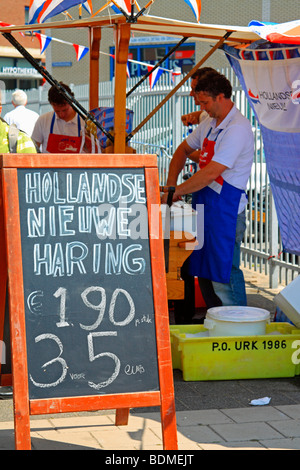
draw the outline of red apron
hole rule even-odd
[[[204,212],[203,245],[200,249],[195,249],[189,258],[189,272],[191,275],[223,283],[228,283],[230,278],[235,240],[236,225],[239,203],[243,190],[238,189],[225,181],[221,175],[214,182],[202,189],[192,194],[194,210],[198,204],[203,205]],[[216,141],[221,129],[214,140],[209,140],[209,136],[212,130],[211,128],[203,143],[199,159],[199,163],[200,169],[206,166],[213,158]],[[200,226],[197,230],[201,230]]]
[[[208,139],[209,136],[212,130],[212,128],[211,128],[203,142],[202,148],[199,157],[199,168],[201,169],[205,167],[212,159],[214,155],[214,149],[216,142],[217,139],[222,129],[218,132],[217,137],[213,141]],[[221,185],[222,185],[224,180],[222,176],[219,176],[215,181]]]
[[[50,133],[48,139],[47,148],[47,152],[52,153],[80,153],[81,145],[82,141],[81,132],[81,127],[80,118],[77,114],[78,132],[78,136],[72,136],[56,134],[53,133],[54,124],[55,120],[55,112],[52,118],[50,129]]]

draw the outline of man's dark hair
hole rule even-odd
[[[195,71],[191,77],[193,79],[199,79],[205,75],[205,74],[210,73],[217,73],[215,74],[219,73],[214,69],[210,67],[201,67],[203,68],[199,68],[196,72]]]
[[[67,102],[65,98],[58,90],[55,86],[53,86],[49,89],[48,94],[48,100],[50,104],[53,103],[59,105],[63,105]],[[67,85],[62,82],[60,82],[60,85],[72,96],[74,96],[74,94],[71,90],[68,85]]]
[[[215,71],[214,73],[210,72],[205,73],[203,76],[199,77],[198,82],[195,88],[195,92],[199,92],[201,91],[206,93],[214,98],[223,92],[225,98],[231,98],[232,91],[232,87],[230,81],[223,75]]]

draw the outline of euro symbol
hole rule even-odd
[[[43,291],[39,290],[38,291],[34,291],[28,296],[27,301],[27,305],[31,313],[32,313],[35,315],[41,314],[42,312],[42,301],[38,299],[40,298],[38,297],[43,297]]]

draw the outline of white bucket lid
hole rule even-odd
[[[224,307],[216,307],[208,309],[206,317],[212,319],[219,321],[236,322],[255,322],[267,320],[270,318],[270,314],[268,310],[253,307],[235,306],[228,306]]]

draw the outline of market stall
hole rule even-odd
[[[118,424],[126,424],[128,417],[128,408],[133,406],[132,393],[140,406],[161,405],[162,422],[166,449],[177,449],[174,416],[174,404],[169,347],[168,316],[166,310],[166,287],[162,278],[163,262],[163,253],[160,246],[161,234],[151,216],[155,204],[159,206],[159,187],[152,156],[126,155],[126,146],[146,121],[141,123],[127,135],[126,128],[126,85],[128,50],[131,33],[167,35],[177,37],[179,42],[186,37],[208,42],[212,47],[172,91],[148,116],[147,121],[168,100],[215,51],[223,47],[227,52],[235,48],[245,48],[259,39],[259,34],[248,27],[241,27],[192,23],[149,16],[144,9],[135,12],[133,3],[130,14],[119,14],[68,21],[43,23],[43,30],[88,28],[90,48],[90,87],[89,110],[97,108],[99,99],[98,91],[101,33],[103,28],[110,29],[115,39],[116,54],[115,61],[114,126],[113,134],[104,129],[111,144],[111,154],[106,154],[100,168],[108,167],[115,173],[114,177],[124,182],[132,169],[145,168],[147,193],[151,196],[148,202],[150,229],[150,250],[153,269],[153,296],[156,309],[160,310],[157,328],[152,337],[157,340],[159,357],[157,373],[150,382],[140,385],[141,389],[135,390],[130,382],[119,386],[116,393],[122,392],[122,400],[117,404],[118,396],[112,394],[100,401],[97,394],[100,389],[109,385],[118,377],[120,367],[119,352],[95,354],[92,343],[98,332],[94,332],[103,319],[103,290],[101,302],[97,305],[87,299],[90,290],[85,289],[81,296],[86,306],[99,312],[94,324],[80,324],[80,328],[87,331],[90,358],[94,361],[104,354],[114,360],[115,370],[105,383],[95,383],[90,380],[88,384],[98,391],[91,397],[71,397],[65,398],[64,389],[59,397],[44,390],[49,385],[30,378],[33,385],[39,388],[39,393],[30,405],[35,414],[50,412],[80,411],[85,403],[88,410],[118,406]],[[86,174],[95,179],[92,169],[97,167],[101,155],[77,155],[61,160],[57,154],[53,161],[46,155],[40,155],[37,159],[3,158],[2,164],[5,201],[4,206],[9,238],[7,258],[12,274],[10,288],[17,283],[22,286],[22,273],[18,264],[22,255],[21,244],[27,246],[18,230],[17,218],[30,209],[25,205],[31,203],[28,189],[34,176],[32,170],[37,169],[41,179],[45,184],[45,191],[49,190],[47,169],[60,167],[63,174],[67,168],[74,173],[74,180],[79,187],[77,169],[85,167],[90,170]],[[20,329],[13,328],[12,332],[14,379],[19,387],[15,398],[16,410],[17,441],[20,448],[28,448],[29,407],[27,381],[27,370],[23,358],[26,350],[25,327],[19,306],[22,302],[22,290],[13,293],[11,301],[15,324],[21,324]],[[124,328],[133,318],[132,297],[117,286],[110,304],[109,319],[114,327]],[[8,25],[0,27],[0,31],[34,66],[35,62],[20,46],[16,37],[20,33],[36,29],[36,24],[24,25]],[[118,321],[115,316],[116,297],[122,291],[131,309],[125,321]],[[53,297],[61,299],[60,321],[55,325],[62,329],[70,327],[65,315],[66,291],[58,285]],[[99,127],[99,122],[73,99],[66,94],[67,100],[82,117]],[[125,249],[123,268],[127,276],[130,270],[144,270],[143,258],[136,257],[134,267],[126,265],[128,250],[138,250],[130,246]],[[100,263],[100,248],[96,241],[93,245],[93,273],[98,274]],[[68,263],[77,263],[84,274],[84,255],[85,243],[77,243],[83,251],[80,259],[73,257],[68,250]],[[50,384],[49,389],[66,380],[68,366],[60,356],[56,360],[64,367],[60,379]],[[137,328],[151,327],[153,312],[138,318]],[[114,264],[114,257],[107,254],[106,274],[111,274],[110,270],[119,268]],[[130,370],[135,370],[135,374],[144,374],[145,365],[129,363]],[[24,176],[23,169],[28,167],[28,174],[18,188],[17,173]],[[45,79],[59,88],[57,81],[46,72],[41,72]],[[24,199],[24,211],[18,209],[17,190]],[[48,338],[57,343],[62,354],[62,345],[57,336],[49,334]],[[1,299],[5,299],[7,274],[5,270]],[[135,186],[141,190],[141,177],[137,170]],[[30,305],[30,314],[36,315],[40,313],[37,306]],[[14,207],[14,217],[10,218],[8,206]],[[34,342],[42,342],[45,338],[41,333]],[[121,336],[117,330],[110,332],[108,336]],[[185,259],[179,254],[177,263],[182,263]],[[57,257],[56,271],[62,270]],[[40,234],[33,221],[31,229]],[[47,191],[44,199],[48,203],[50,197]],[[101,185],[95,187],[99,194]],[[70,181],[70,176],[66,176],[65,181]],[[86,177],[80,174],[80,181]],[[298,114],[300,107],[295,105]],[[137,199],[140,193],[135,191]],[[59,242],[55,250],[60,249]],[[146,339],[152,336],[144,334]]]

